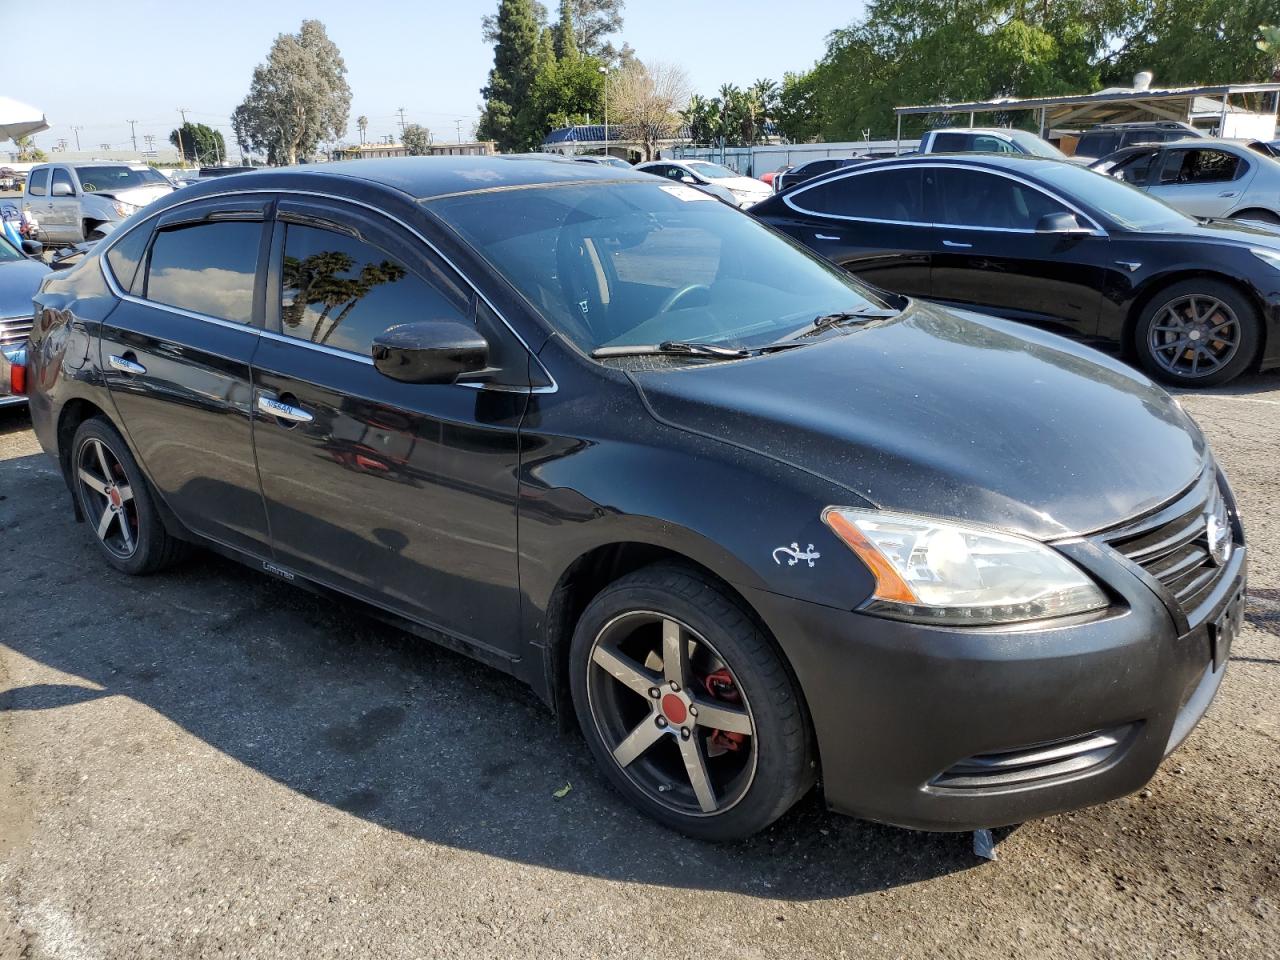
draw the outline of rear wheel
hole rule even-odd
[[[645,568],[610,585],[590,603],[577,625],[570,652],[575,709],[589,747],[613,784],[635,805],[661,823],[697,838],[719,840],[743,838],[764,828],[791,807],[815,781],[807,719],[798,688],[770,642],[735,598],[700,573],[665,563]]]
[[[1207,279],[1192,279],[1175,284],[1157,294],[1143,311],[1134,334],[1143,368],[1166,384],[1185,386],[1211,386],[1228,382],[1247,370],[1257,353],[1261,338],[1261,324],[1257,308],[1237,289],[1223,282]]]
[[[1280,225],[1280,215],[1273,211],[1255,208],[1238,212],[1232,215],[1231,219],[1260,222],[1275,225]]]
[[[186,546],[168,533],[159,517],[148,484],[119,433],[105,419],[94,417],[83,422],[74,434],[71,453],[72,482],[86,521],[94,531],[95,541],[109,563],[126,573],[140,575],[155,572],[178,560]]]

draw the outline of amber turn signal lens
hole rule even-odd
[[[833,510],[824,513],[823,519],[833,531],[871,570],[877,581],[875,597],[881,600],[910,604],[918,604],[920,600],[912,589],[902,578],[890,563],[850,520]]]

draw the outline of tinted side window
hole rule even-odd
[[[144,257],[151,232],[148,226],[133,230],[114,244],[107,252],[106,259],[112,274],[119,286],[128,293],[133,293],[138,272],[138,267]]]
[[[451,299],[381,250],[351,236],[311,226],[286,223],[281,278],[281,332],[288,336],[367,356],[374,338],[394,325],[430,320],[465,320]]]
[[[931,152],[965,152],[971,150],[969,135],[957,133],[940,133],[935,136]]]
[[[45,196],[47,193],[50,172],[48,168],[33,171],[28,178],[27,187],[28,194],[32,196]]]
[[[145,295],[148,300],[243,324],[252,322],[254,286],[263,225],[260,221],[226,221],[200,223],[162,231],[157,234],[149,258]]]
[[[1109,171],[1110,175],[1128,183],[1141,186],[1146,184],[1153,163],[1159,155],[1157,151],[1151,150],[1138,152],[1120,161]]]
[[[1036,189],[1005,177],[980,171],[945,168],[937,170],[938,223],[963,226],[1025,230],[1033,230],[1044,215],[1071,211]]]
[[[53,187],[61,185],[65,186],[70,193],[74,193],[74,188],[70,177],[67,171],[62,168],[54,168],[51,182]]]
[[[1076,153],[1081,156],[1092,157],[1096,158],[1108,155],[1118,149],[1120,144],[1120,135],[1116,133],[1101,132],[1103,133],[1087,133],[1078,140]]]
[[[973,150],[978,152],[1007,153],[1017,152],[1015,148],[1007,141],[1001,138],[987,135],[976,135],[974,139]]]
[[[1161,172],[1160,183],[1165,184],[1183,184],[1224,182],[1234,180],[1240,171],[1241,161],[1237,157],[1221,151],[1208,149],[1172,150]]]
[[[794,196],[795,206],[818,214],[915,223],[924,221],[922,175],[917,168],[871,172],[836,178],[799,190]]]

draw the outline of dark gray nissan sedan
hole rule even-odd
[[[705,838],[743,837],[775,820],[817,783],[833,810],[917,828],[955,830],[1006,824],[1121,796],[1142,786],[1204,713],[1221,682],[1244,600],[1245,540],[1230,489],[1194,422],[1146,377],[1080,345],[1015,324],[874,290],[749,217],[684,186],[609,167],[534,158],[456,158],[347,163],[255,173],[195,185],[149,206],[38,293],[25,374],[35,428],[106,562],[130,574],[154,574],[198,544],[298,586],[355,597],[408,630],[469,654],[523,679],[563,718],[576,718],[606,777],[640,809],[668,826]]]

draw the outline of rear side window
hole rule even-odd
[[[138,267],[144,256],[151,233],[150,228],[140,228],[131,231],[113,244],[106,254],[106,260],[112,275],[120,287],[127,293],[134,293],[138,272]]]
[[[281,278],[281,332],[287,336],[367,356],[375,338],[393,325],[432,320],[467,320],[447,296],[380,249],[348,235],[302,224],[286,223]]]
[[[1112,132],[1105,132],[1101,133],[1087,133],[1078,140],[1076,155],[1096,158],[1108,155],[1118,149],[1120,145],[1120,134]]]
[[[864,173],[830,179],[800,190],[794,196],[793,202],[797,208],[817,214],[837,217],[917,223],[924,221],[923,177],[919,169],[908,168]]]
[[[148,263],[145,297],[154,302],[237,323],[251,324],[253,316],[253,296],[263,224],[259,221],[224,221],[200,223],[161,231],[155,237]]]
[[[966,169],[945,168],[935,171],[937,178],[937,223],[978,228],[1033,231],[1043,216],[1055,213],[1071,213],[1066,207],[1035,188],[999,175]]]
[[[934,138],[931,152],[966,152],[971,150],[969,135],[957,133],[938,133]]]
[[[1007,141],[998,137],[987,135],[975,135],[973,142],[973,150],[977,152],[1000,153],[1012,153],[1019,152]]]
[[[1160,184],[1185,184],[1227,182],[1235,179],[1241,171],[1241,160],[1232,154],[1210,149],[1171,150],[1163,167],[1160,178]]]
[[[31,196],[45,196],[47,193],[50,172],[48,168],[33,171],[29,176],[27,183],[27,193]]]

